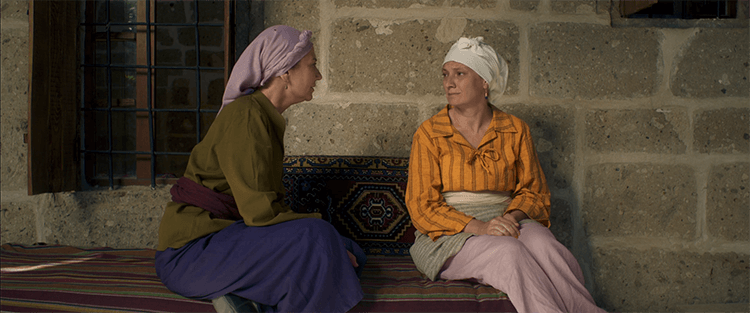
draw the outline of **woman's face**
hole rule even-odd
[[[304,101],[308,101],[312,100],[312,96],[316,82],[317,81],[322,79],[322,76],[317,67],[317,61],[313,47],[313,49],[288,71],[289,77],[288,87],[289,89],[289,94],[294,102],[291,103],[298,103]]]
[[[479,75],[470,68],[458,62],[451,61],[444,64],[442,70],[443,82],[443,86],[448,103],[452,106],[482,105],[486,105],[487,101],[485,98],[487,84]]]

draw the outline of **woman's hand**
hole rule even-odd
[[[512,236],[517,239],[519,235],[518,224],[514,217],[509,215],[499,216],[487,222],[483,222],[473,218],[467,225],[463,231],[481,235],[508,236]]]
[[[352,265],[355,267],[357,267],[359,266],[356,260],[356,258],[351,252],[347,250],[347,253]]]

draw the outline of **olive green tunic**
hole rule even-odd
[[[321,218],[319,213],[302,214],[293,212],[289,206],[283,202],[284,190],[282,181],[283,171],[283,137],[285,129],[285,121],[272,104],[260,91],[250,95],[241,97],[224,107],[211,126],[204,139],[192,150],[184,176],[208,188],[234,197],[245,224],[249,226],[267,226],[291,220],[310,217]],[[158,250],[162,251],[170,247],[176,249],[195,239],[218,231],[235,222],[231,220],[211,218],[208,211],[198,207],[173,202],[169,202],[166,206],[160,225]]]

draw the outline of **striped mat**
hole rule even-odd
[[[188,299],[175,294],[167,289],[156,276],[154,268],[154,250],[142,249],[117,249],[105,248],[83,249],[66,246],[26,246],[6,244],[1,246],[0,265],[0,310],[4,312],[215,312],[211,303]]]
[[[368,256],[367,264],[363,271],[361,283],[365,295],[363,300],[350,311],[355,312],[516,312],[507,295],[489,286],[463,281],[449,281],[441,280],[433,282],[426,278],[418,271],[409,256]]]
[[[105,248],[83,249],[66,246],[29,246],[5,244],[0,247],[0,311],[7,312],[214,312],[212,305],[208,302],[189,299],[177,295],[166,289],[155,274],[153,262],[155,250],[145,249],[117,249]],[[516,312],[506,295],[488,286],[459,281],[429,281],[418,272],[409,256],[370,256],[364,270],[361,283],[366,296],[351,312]]]

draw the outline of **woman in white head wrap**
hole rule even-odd
[[[506,293],[518,312],[601,312],[584,286],[582,272],[575,258],[549,231],[550,193],[535,151],[528,125],[521,120],[496,108],[506,87],[508,71],[506,62],[480,37],[459,39],[448,52],[442,66],[443,86],[448,102],[445,108],[422,124],[414,135],[411,152],[406,202],[413,223],[417,229],[415,242],[410,251],[417,268],[431,279],[465,280],[472,279],[492,286]]]

